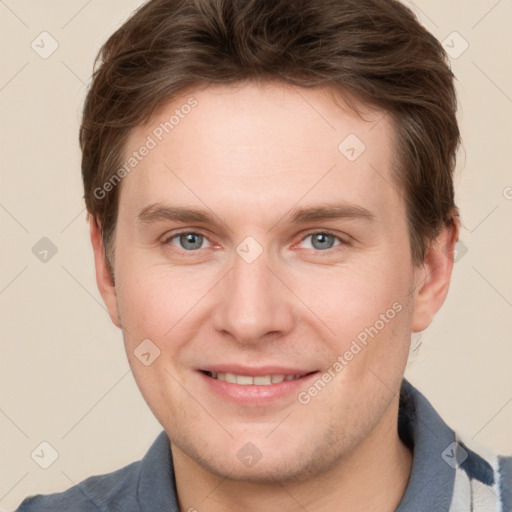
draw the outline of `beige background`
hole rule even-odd
[[[90,475],[111,471],[141,457],[161,429],[142,399],[127,365],[120,332],[110,323],[95,285],[92,255],[86,225],[80,177],[80,156],[77,140],[80,112],[94,57],[101,44],[139,3],[127,0],[74,0],[70,1],[0,0],[1,67],[1,168],[0,217],[3,244],[0,283],[1,324],[0,395],[0,510],[11,510],[28,494],[62,490]],[[449,44],[460,93],[460,116],[465,148],[461,155],[457,177],[457,192],[464,223],[451,291],[444,307],[429,330],[417,338],[407,375],[427,396],[449,424],[467,439],[512,454],[512,382],[511,375],[512,285],[511,260],[512,164],[512,76],[510,62],[512,7],[511,0],[418,1],[409,3],[432,34]],[[43,440],[51,444],[59,454],[57,460],[45,471],[30,456]],[[31,251],[41,237],[48,237],[59,251],[44,264]],[[47,30],[60,46],[45,60],[31,48],[32,40],[41,52],[51,50],[51,40],[38,34]]]

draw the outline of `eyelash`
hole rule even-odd
[[[333,237],[333,238],[340,243],[326,250],[312,249],[316,253],[322,253],[329,254],[333,251],[338,250],[344,246],[349,245],[348,241],[342,238],[338,235],[331,231],[327,230],[314,230],[306,234],[301,238],[300,242],[302,242],[311,236],[321,234]]]
[[[326,250],[312,249],[316,253],[324,253],[328,254],[331,252],[350,245],[350,242],[331,231],[327,230],[314,230],[305,234],[300,240],[301,242],[314,235],[321,234],[331,236],[340,243]],[[171,241],[183,235],[192,234],[201,236],[209,242],[215,247],[217,245],[211,242],[206,235],[198,231],[182,231],[163,238],[162,245],[172,245]],[[180,253],[188,255],[192,255],[201,249],[189,250],[182,249],[174,245],[174,249]]]
[[[199,231],[192,231],[188,230],[186,231],[182,231],[171,235],[164,238],[162,242],[163,245],[172,245],[171,242],[174,239],[178,238],[183,235],[193,234],[202,236],[203,238],[207,240],[211,243],[207,236]],[[174,249],[180,253],[187,254],[185,255],[190,255],[198,252],[200,249],[194,250],[184,250],[177,246],[174,246]]]

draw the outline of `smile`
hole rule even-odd
[[[237,375],[233,373],[213,372],[207,372],[205,373],[214,379],[240,385],[247,385],[266,386],[280,383],[284,381],[290,381],[299,379],[305,376],[306,374],[285,375],[283,374],[255,376]]]
[[[256,367],[252,367],[236,364],[213,364],[196,371],[207,391],[215,396],[244,407],[255,408],[262,406],[268,406],[274,403],[283,407],[284,402],[279,402],[283,400],[292,402],[300,391],[311,383],[316,377],[318,370],[311,371],[304,367],[287,367],[279,365],[271,365]]]

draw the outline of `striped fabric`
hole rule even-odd
[[[484,450],[479,446],[479,454],[472,450],[456,435],[456,447],[458,463],[456,463],[453,499],[448,512],[512,512],[511,486],[512,482],[512,457],[502,457],[489,452],[484,455]]]
[[[404,378],[400,396],[399,434],[403,442],[411,448],[414,452],[412,473],[406,492],[396,512],[512,512],[512,456],[499,456],[472,441],[464,442],[442,419],[425,397]]]

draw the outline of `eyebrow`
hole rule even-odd
[[[351,218],[368,220],[372,220],[376,217],[372,212],[363,207],[357,205],[344,203],[342,204],[329,204],[325,205],[301,208],[293,208],[276,223],[273,227],[282,223],[298,224],[302,223],[336,219]],[[213,214],[207,211],[192,208],[174,207],[159,203],[154,203],[141,209],[136,218],[139,223],[147,225],[163,221],[194,222],[204,224],[216,225],[220,224]]]
[[[301,223],[342,218],[357,218],[371,220],[375,218],[375,216],[372,212],[365,208],[354,204],[329,204],[317,207],[313,207],[292,209],[289,213],[282,218],[280,222]]]
[[[150,224],[162,221],[170,221],[193,222],[208,224],[215,224],[216,222],[210,213],[196,209],[189,208],[175,207],[168,206],[160,203],[155,203],[142,208],[136,217],[137,221],[143,224]]]

